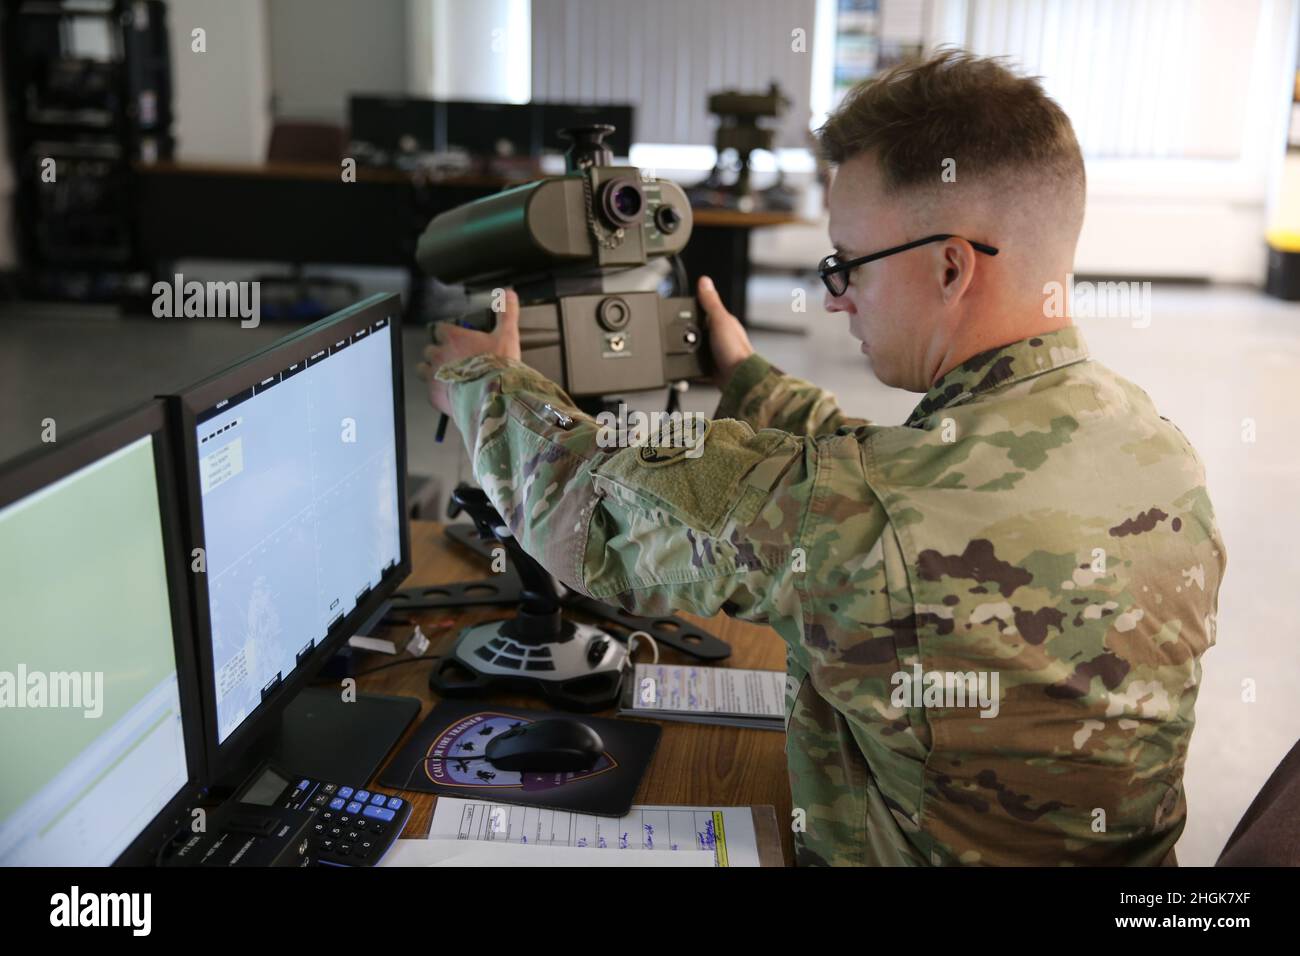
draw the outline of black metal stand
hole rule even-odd
[[[4,88],[8,149],[13,167],[14,230],[24,293],[30,297],[114,301],[142,289],[147,268],[138,239],[137,163],[171,160],[174,149],[171,78],[166,5],[162,0],[47,0],[38,3],[7,0],[0,4],[0,87]],[[100,23],[111,48],[106,58],[88,58],[75,47],[76,24]],[[57,176],[45,179],[47,161]]]
[[[719,661],[730,656],[731,648],[727,643],[674,615],[651,618],[638,616],[571,591],[557,596],[559,607],[592,616],[622,641],[635,631],[645,632],[661,645],[703,661]],[[388,613],[470,606],[519,605],[526,597],[526,589],[515,566],[531,563],[540,574],[545,574],[525,552],[506,544],[507,562],[504,571],[491,577],[473,581],[399,590],[391,595]],[[495,536],[486,540],[474,524],[447,524],[445,531],[447,537],[490,562],[499,543]],[[479,489],[468,489],[482,495]]]

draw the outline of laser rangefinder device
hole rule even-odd
[[[519,185],[436,216],[419,239],[416,258],[422,270],[445,283],[462,283],[471,292],[513,287],[519,295],[522,360],[561,385],[574,399],[658,388],[675,381],[707,378],[713,369],[700,309],[685,285],[684,271],[676,261],[676,295],[664,297],[655,291],[615,291],[610,279],[661,257],[672,260],[683,250],[692,231],[691,207],[683,190],[671,182],[643,177],[636,167],[616,166],[602,141],[614,127],[599,125],[561,131],[573,142],[566,158],[567,174]],[[458,317],[457,323],[488,332],[494,328],[497,314],[490,306]],[[497,293],[495,307],[504,305]]]

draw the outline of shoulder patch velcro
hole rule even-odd
[[[769,491],[802,445],[790,436],[770,429],[755,434],[747,424],[728,419],[712,421],[702,453],[687,455],[688,448],[628,447],[604,460],[592,473],[595,484],[607,493],[646,510],[664,510],[696,529],[712,535],[720,532],[729,513],[742,497],[742,485],[760,477]],[[666,461],[643,460],[642,455],[657,459],[662,453],[676,453]]]
[[[693,440],[690,444],[683,443],[663,446],[648,444],[639,447],[637,459],[640,464],[646,467],[660,467],[681,461],[699,457],[704,453],[705,443],[712,428],[712,420],[705,420],[704,432]]]

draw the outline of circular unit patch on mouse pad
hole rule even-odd
[[[516,716],[493,711],[485,711],[471,714],[457,721],[435,736],[428,748],[424,761],[424,772],[430,782],[438,785],[483,788],[521,788],[527,792],[549,789],[576,780],[592,777],[616,768],[619,763],[607,752],[603,752],[591,769],[571,772],[528,772],[500,770],[484,759],[487,744],[497,735],[533,722]]]

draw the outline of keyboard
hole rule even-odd
[[[287,798],[285,806],[311,811],[315,815],[309,829],[311,843],[309,854],[320,864],[357,867],[376,865],[402,833],[411,813],[410,803],[400,797],[375,791],[302,778]]]

